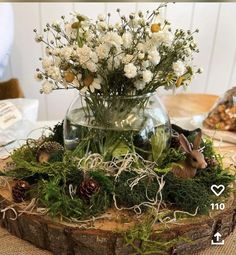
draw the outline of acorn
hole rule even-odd
[[[38,149],[36,153],[36,160],[40,163],[53,162],[62,160],[64,151],[64,147],[60,144],[56,142],[44,142]]]
[[[75,77],[74,73],[70,71],[66,71],[65,74],[64,78],[66,82],[71,83],[74,81]]]
[[[161,24],[159,23],[155,23],[151,25],[151,31],[152,33],[157,32],[159,32],[161,29]]]

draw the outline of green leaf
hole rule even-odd
[[[126,155],[128,153],[129,153],[130,150],[128,146],[122,142],[113,150],[112,155],[114,157],[118,157]]]

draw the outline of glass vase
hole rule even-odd
[[[65,147],[70,150],[77,150],[78,155],[82,156],[88,153],[98,153],[102,155],[108,160],[115,156],[122,156],[128,153],[138,153],[142,158],[153,160],[157,160],[161,155],[168,145],[169,141],[171,128],[168,114],[156,94],[152,93],[138,96],[111,96],[105,98],[98,94],[86,95],[80,95],[73,101],[68,110],[64,122],[64,139]]]

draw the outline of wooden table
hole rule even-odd
[[[185,94],[169,95],[165,96],[161,96],[161,99],[167,110],[171,118],[172,117],[189,117],[195,115],[197,115],[203,113],[208,112],[214,104],[218,98],[219,97],[215,95],[201,94],[189,94]]]
[[[173,96],[163,96],[162,99],[171,117],[184,117],[191,116],[195,114],[200,114],[208,111],[212,106],[217,98],[218,97],[213,95],[197,94],[181,94]],[[0,248],[1,254],[12,255],[48,255],[53,253],[41,250],[26,242],[11,235],[3,229],[0,229]],[[205,251],[198,254],[199,255],[235,255],[236,247],[236,232],[235,232],[225,240],[225,245],[212,247]],[[222,149],[222,153],[235,153],[236,147],[231,145]]]

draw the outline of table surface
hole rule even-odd
[[[218,97],[213,95],[199,94],[179,94],[174,96],[163,96],[162,100],[167,110],[171,117],[189,117],[193,115],[207,112],[212,106]],[[5,229],[0,228],[0,254],[11,255],[49,255],[53,253],[39,249],[27,242],[17,238],[8,233]],[[225,239],[225,246],[215,246],[195,255],[236,255],[236,230],[235,232]],[[231,154],[235,152],[236,146],[229,145],[222,148],[222,153],[225,154],[226,153]],[[39,123],[40,127],[44,123]]]

